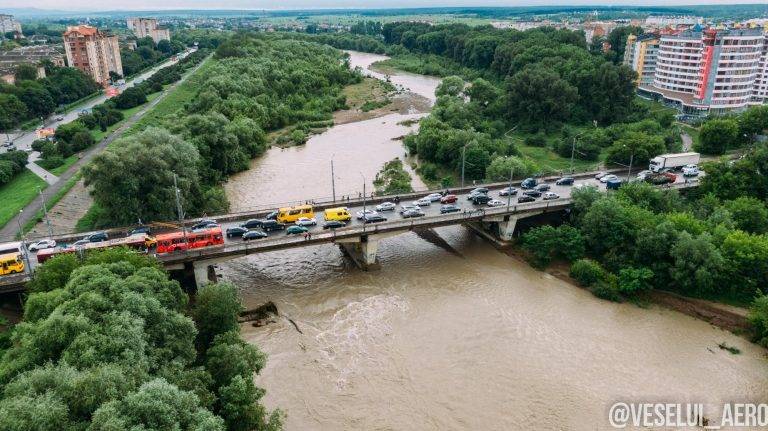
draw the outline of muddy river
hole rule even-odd
[[[768,397],[768,367],[765,350],[729,333],[685,315],[655,306],[645,309],[634,305],[609,303],[500,252],[459,226],[436,229],[435,235],[404,234],[384,240],[379,248],[381,271],[365,273],[355,268],[333,244],[250,256],[222,264],[222,274],[240,287],[245,304],[252,307],[273,300],[283,316],[276,322],[260,328],[243,325],[243,337],[269,354],[268,364],[255,381],[266,390],[265,405],[287,411],[287,430],[584,430],[611,429],[606,418],[611,403],[618,401],[696,402],[714,406],[726,401],[765,401]],[[397,123],[417,114],[398,114],[334,127],[300,147],[271,150],[228,184],[230,199],[237,209],[331,195],[330,159],[334,160],[337,195],[357,193],[389,159],[405,155],[400,141],[390,139],[408,132],[409,127]],[[392,76],[392,81],[427,96],[435,89],[436,79],[404,74]],[[367,67],[382,56],[352,52],[352,64]],[[743,351],[737,356],[717,347],[722,341]]]

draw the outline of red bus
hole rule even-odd
[[[41,250],[37,252],[37,262],[42,263],[58,254],[71,253],[75,253],[80,249],[84,251],[99,250],[114,247],[126,246],[131,248],[140,249],[146,249],[151,246],[154,242],[152,238],[145,234],[139,234],[128,237],[114,239],[106,241],[89,243],[77,248],[73,247],[46,249]]]
[[[177,251],[225,244],[220,226],[196,232],[189,232],[185,233],[180,231],[155,236],[157,248],[156,250],[157,254],[170,253]]]

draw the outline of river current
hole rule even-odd
[[[607,410],[614,401],[684,402],[706,403],[715,413],[720,403],[730,401],[764,401],[768,399],[768,367],[765,350],[702,321],[654,305],[647,309],[608,302],[498,251],[461,226],[435,229],[435,235],[404,234],[383,240],[379,248],[381,271],[362,272],[347,260],[336,246],[326,245],[248,256],[221,265],[223,277],[238,285],[245,305],[251,307],[273,300],[282,315],[277,322],[261,327],[243,326],[243,337],[268,354],[268,363],[255,382],[266,390],[265,405],[287,412],[287,430],[608,430]],[[271,150],[228,184],[227,192],[236,209],[331,195],[330,159],[334,160],[337,195],[359,193],[364,177],[369,188],[374,175],[388,159],[405,156],[401,141],[392,140],[413,128],[397,123],[423,114],[396,114],[334,127],[310,139],[306,146]],[[398,73],[390,80],[433,100],[437,79]],[[383,56],[351,52],[351,64],[366,68]],[[743,351],[736,356],[716,347],[722,341]]]

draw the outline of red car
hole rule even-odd
[[[453,194],[449,194],[444,196],[440,199],[441,204],[455,203],[457,200],[457,196]]]

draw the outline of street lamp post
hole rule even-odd
[[[630,180],[632,166],[633,162],[634,154],[634,149],[631,154],[630,159],[627,175],[627,182],[631,181]]]
[[[362,222],[363,220],[363,231],[365,231],[367,214],[366,213],[366,179],[364,175],[363,175],[361,171],[360,174],[363,179],[363,208],[362,213],[363,217]]]
[[[331,170],[332,190],[332,197],[334,204],[336,200],[335,189],[335,183],[334,166],[333,157],[332,155],[331,162]]]
[[[463,188],[465,184],[465,158],[466,148],[474,142],[469,142],[462,147],[462,154],[461,175],[461,187]]]
[[[508,195],[507,204],[507,212],[509,212],[511,201],[512,191],[511,193],[512,187],[513,178],[514,170],[514,165],[513,165],[510,170],[509,187],[507,197]]]
[[[24,261],[25,267],[25,272],[29,272],[31,270],[30,265],[29,256],[28,258],[27,248],[24,240],[24,236],[23,229],[21,223],[21,217],[23,213],[23,209],[19,209],[19,214],[17,218],[17,223],[19,230],[19,236],[21,244],[20,246],[22,257]]]
[[[47,207],[44,195],[42,191],[42,188],[38,187],[39,193],[41,197],[43,211],[46,224],[49,235],[49,237],[53,237],[53,234],[49,218],[47,212]]]

